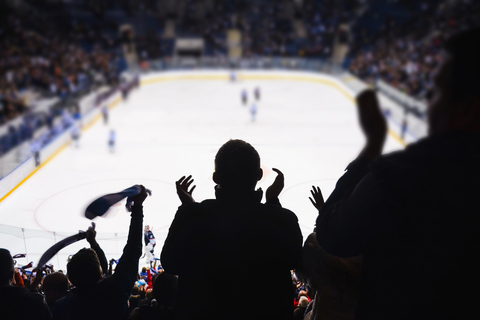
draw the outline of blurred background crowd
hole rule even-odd
[[[475,25],[480,19],[480,2],[471,0],[438,0],[426,1],[396,0],[382,1],[352,0],[344,1],[320,0],[250,1],[246,0],[158,1],[133,1],[47,0],[2,1],[0,23],[0,125],[6,125],[14,118],[34,112],[35,102],[43,98],[56,97],[63,99],[84,94],[101,86],[116,86],[119,82],[119,74],[135,62],[143,66],[150,60],[168,60],[176,55],[175,39],[197,38],[205,41],[201,57],[232,57],[229,47],[229,32],[236,31],[239,36],[240,58],[273,57],[299,57],[340,62],[343,68],[369,83],[381,79],[408,94],[423,99],[432,85],[432,72],[440,60],[439,51],[444,39],[454,33]],[[3,140],[0,146],[0,154],[7,152],[13,144]],[[31,136],[27,133],[14,140],[24,140]]]
[[[195,0],[7,0],[0,2],[0,159],[14,152],[19,145],[28,144],[33,155],[63,132],[71,129],[86,112],[81,103],[82,99],[93,94],[93,108],[101,108],[103,102],[116,92],[121,92],[125,99],[130,90],[139,85],[138,76],[128,76],[125,71],[147,72],[154,61],[168,62],[177,59],[213,58],[231,62],[230,67],[239,66],[238,61],[271,58],[312,60],[335,66],[336,72],[346,73],[372,85],[380,81],[416,100],[425,101],[433,88],[433,73],[442,61],[441,50],[446,39],[455,34],[480,25],[480,1],[467,0]],[[145,305],[151,305],[154,274],[164,271],[156,265],[139,272],[130,303],[131,311],[143,300]],[[298,311],[298,319],[302,319],[315,293],[292,274],[292,304],[304,310]],[[34,292],[44,292],[39,279],[28,271],[31,266],[16,269],[16,285]],[[2,171],[0,178],[9,173]],[[104,274],[114,274],[111,269]]]

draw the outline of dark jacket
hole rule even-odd
[[[181,317],[189,319],[291,319],[293,312],[291,269],[295,268],[300,259],[302,243],[302,237],[296,215],[278,205],[260,204],[261,194],[252,192],[246,195],[229,195],[217,190],[217,199],[183,205],[178,210],[172,223],[160,258],[165,271],[179,276],[178,280],[179,292],[177,310]],[[268,308],[264,304],[252,307],[251,301],[259,297],[259,291],[268,301]]]
[[[62,298],[56,302],[54,310],[53,318],[58,319],[73,320],[77,319],[82,320],[86,319],[90,320],[99,319],[127,319],[128,315],[128,310],[127,303],[136,279],[138,271],[138,261],[142,252],[142,236],[143,212],[141,207],[133,207],[132,208],[132,215],[127,242],[125,246],[121,257],[113,275],[98,282],[92,290],[85,293],[75,289],[68,293],[66,297]]]
[[[37,293],[30,293],[28,289],[23,287],[5,286],[0,286],[0,319],[5,320],[28,320],[33,319],[44,320],[51,319],[51,315],[49,309],[43,296]]]
[[[408,146],[406,150],[383,156],[369,167],[365,160],[357,159],[349,165],[347,173],[338,181],[336,188],[321,210],[317,223],[317,238],[320,245],[329,253],[343,257],[363,255],[361,296],[357,313],[359,319],[461,319],[480,318],[479,295],[474,293],[478,289],[480,282],[478,271],[472,260],[477,256],[480,248],[480,217],[477,203],[480,198],[480,135],[451,133],[425,139]]]

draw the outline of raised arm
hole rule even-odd
[[[188,177],[183,176],[177,181],[176,182],[176,188],[177,194],[182,204],[195,202],[195,201],[192,196],[193,191],[196,187],[195,185],[189,190],[190,185],[194,182],[194,180],[190,174]]]
[[[145,187],[141,186],[142,192],[132,197],[133,205],[131,208],[131,219],[127,241],[120,259],[113,275],[105,280],[115,285],[120,289],[127,298],[130,294],[138,273],[138,262],[142,252],[143,220],[143,207],[142,205],[147,195]]]
[[[365,90],[357,98],[359,122],[366,139],[366,144],[356,159],[349,164],[347,171],[337,182],[335,189],[320,210],[316,225],[318,243],[329,253],[345,257],[358,255],[363,253],[363,246],[369,237],[376,229],[381,220],[377,219],[378,210],[376,210],[375,193],[379,191],[373,186],[373,178],[370,173],[369,166],[382,152],[387,132],[386,122],[381,113],[379,104],[375,94],[372,90]]]
[[[96,252],[99,259],[102,270],[103,275],[106,275],[108,272],[108,266],[107,259],[103,250],[99,245],[97,241],[96,240],[96,236],[95,225],[92,221],[92,226],[89,227],[86,232],[86,239],[89,244],[90,244],[91,248],[92,249]]]

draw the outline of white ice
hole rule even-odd
[[[364,138],[358,126],[356,110],[351,100],[334,88],[322,84],[291,81],[246,81],[234,83],[217,80],[185,80],[149,84],[132,93],[128,100],[119,104],[111,110],[108,126],[99,121],[82,133],[79,148],[70,145],[39,170],[0,204],[0,224],[55,233],[37,232],[42,235],[48,234],[53,236],[38,236],[34,242],[24,241],[19,234],[0,234],[1,247],[9,249],[12,254],[28,251],[28,259],[19,260],[19,264],[26,264],[27,260],[38,261],[39,256],[56,241],[88,227],[91,223],[83,215],[86,206],[98,196],[122,190],[134,184],[143,184],[154,192],[144,203],[145,223],[151,226],[157,239],[155,253],[158,258],[170,224],[180,203],[176,195],[174,182],[184,175],[193,175],[196,186],[194,197],[197,201],[214,197],[214,184],[212,180],[213,160],[217,150],[226,141],[233,138],[243,139],[251,143],[259,152],[265,175],[258,185],[265,191],[276,176],[270,168],[279,168],[285,174],[285,188],[280,196],[281,205],[297,213],[304,238],[313,230],[317,212],[308,199],[312,184],[320,187],[326,200],[349,162],[356,157],[363,145]],[[129,218],[123,202],[110,210],[107,217],[95,219],[98,241],[104,248],[108,258],[118,258],[125,242],[115,238],[115,233],[124,237],[128,230]],[[64,270],[67,255],[74,253],[81,247],[88,246],[85,240],[65,250],[50,262]],[[249,112],[255,86],[262,88],[256,121],[252,122]],[[115,153],[109,152],[107,144],[110,129],[116,130],[117,141]],[[404,148],[400,143],[389,137],[385,146],[385,152]],[[249,91],[249,106],[242,106],[240,94],[243,87]]]

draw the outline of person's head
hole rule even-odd
[[[0,251],[0,286],[5,286],[9,285],[13,278],[14,274],[14,264],[13,259],[9,251],[5,249],[1,248]]]
[[[222,189],[239,190],[253,190],[258,180],[262,178],[263,172],[260,166],[260,158],[258,153],[253,146],[242,140],[230,140],[223,145],[218,151],[215,158],[215,171],[213,174],[213,179]]]
[[[303,308],[307,308],[307,307],[309,303],[308,298],[306,296],[302,296],[302,298],[301,296],[298,303],[298,307]]]
[[[152,300],[153,296],[152,289],[149,289],[149,288],[145,290],[145,296],[148,300]]]
[[[102,272],[98,256],[94,250],[88,248],[84,248],[75,253],[70,260],[67,265],[67,274],[69,279],[72,284],[81,290],[86,289],[92,288],[102,277]]]
[[[480,28],[478,28],[457,34],[447,41],[444,47],[443,61],[436,71],[434,79],[434,88],[432,93],[432,97],[429,102],[428,113],[429,135],[450,131],[480,132]]]
[[[146,232],[150,230],[150,229],[149,225],[145,225],[144,230]]]
[[[54,272],[47,275],[43,280],[42,289],[45,295],[46,300],[49,305],[52,304],[59,299],[65,296],[68,292],[69,284],[67,277],[62,273],[58,272]]]
[[[167,306],[173,306],[175,301],[177,293],[177,286],[178,280],[176,276],[164,272],[157,275],[154,281],[152,290],[153,296],[157,301],[158,305],[169,307]]]

